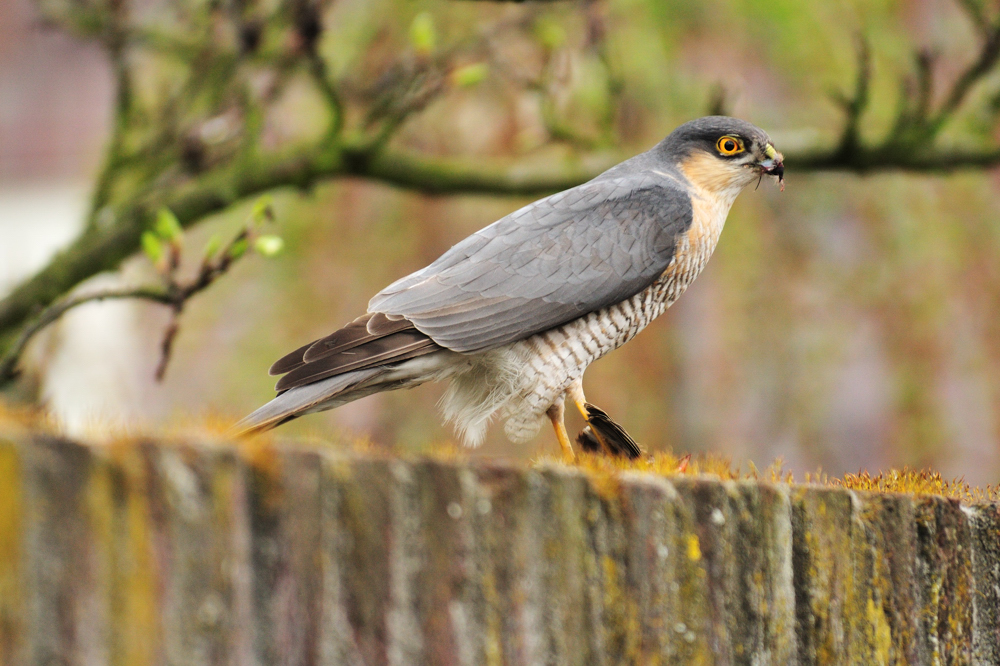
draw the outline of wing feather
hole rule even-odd
[[[333,354],[325,355],[296,367],[280,378],[274,389],[281,392],[318,381],[339,374],[389,365],[437,351],[441,349],[436,343],[418,330],[411,327],[385,336],[372,336],[363,343]]]
[[[390,285],[370,301],[369,312],[405,318],[439,345],[460,352],[482,351],[524,338],[632,296],[653,283],[671,263],[677,236],[691,226],[692,202],[676,178],[648,171],[630,175],[602,177],[526,206],[460,242],[431,265]]]
[[[383,337],[412,328],[412,324],[403,319],[392,320],[382,314],[367,314],[357,319],[350,324],[328,336],[312,343],[303,355],[303,360],[308,363],[345,351]]]
[[[477,352],[525,338],[627,298],[647,287],[666,269],[672,259],[677,236],[690,226],[693,207],[675,179],[647,172],[618,177],[603,177],[528,205],[460,242],[430,265],[393,283],[371,300],[368,313],[330,335],[303,346],[278,360],[269,371],[282,376],[275,387],[281,393],[339,375],[384,367],[446,348],[461,352]]]

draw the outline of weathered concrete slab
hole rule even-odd
[[[253,653],[258,663],[279,666],[302,666],[319,663],[323,592],[322,561],[323,548],[322,535],[321,457],[317,452],[290,450],[279,455],[272,451],[264,451],[249,460],[246,485],[249,547],[248,576],[251,580],[252,598],[238,601],[240,605],[249,601],[251,609]]]
[[[0,434],[0,664],[345,664],[358,666],[568,664],[1000,664],[1000,510],[993,504],[967,506],[939,497],[864,493],[832,488],[628,473],[593,477],[558,465],[531,469],[503,463],[462,463],[352,456],[324,448],[137,442],[90,447],[20,430]]]
[[[100,536],[90,518],[90,479],[96,463],[89,448],[38,435],[23,443],[18,449],[20,453],[22,518],[21,561],[15,565],[20,570],[23,646],[26,663],[97,663],[107,656],[105,616],[95,610],[101,606],[103,592],[97,540]]]
[[[852,617],[859,591],[854,570],[853,554],[856,529],[854,518],[855,499],[852,493],[842,490],[803,486],[790,490],[792,513],[793,576],[796,608],[796,632],[799,664],[850,664]]]
[[[971,560],[974,588],[973,597],[973,664],[1000,664],[1000,597],[1000,508],[992,504],[963,508],[969,518],[971,546]]]
[[[26,661],[28,622],[25,611],[27,604],[23,596],[27,589],[24,568],[26,506],[23,491],[25,479],[23,453],[13,441],[0,435],[0,663],[7,664],[22,663]]]

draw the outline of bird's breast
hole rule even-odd
[[[663,301],[666,307],[673,303],[698,275],[707,263],[717,245],[733,200],[696,189],[692,199],[692,225],[677,237],[672,260],[655,284],[650,288],[656,292],[656,301]]]
[[[517,354],[522,354],[531,370],[529,383],[535,387],[525,393],[535,394],[534,411],[541,413],[574,377],[579,377],[590,363],[629,341],[671,305],[697,276],[709,259],[718,241],[732,202],[717,197],[704,196],[694,199],[692,225],[676,239],[674,255],[668,267],[653,284],[628,299],[593,312],[515,344]]]

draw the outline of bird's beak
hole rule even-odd
[[[767,144],[765,151],[766,159],[760,161],[758,164],[764,174],[777,177],[776,178],[782,192],[784,188],[783,177],[784,172],[783,161],[783,155],[775,150],[774,146]]]

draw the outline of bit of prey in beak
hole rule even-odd
[[[763,175],[768,175],[776,177],[780,189],[783,193],[784,187],[783,176],[784,172],[783,161],[783,155],[775,150],[773,146],[769,144],[765,150],[766,159],[760,161],[757,165],[761,170],[761,176],[758,181],[758,186]]]

